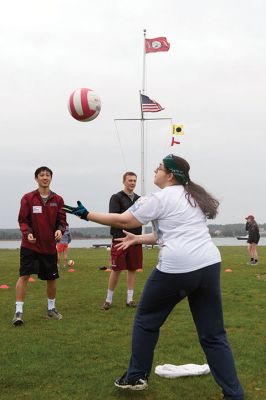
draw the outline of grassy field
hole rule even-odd
[[[122,273],[118,287],[115,293],[113,307],[108,311],[99,310],[105,298],[108,276],[108,272],[100,271],[99,266],[108,265],[109,253],[104,249],[70,249],[70,258],[75,260],[75,273],[69,273],[66,269],[61,271],[61,276],[58,282],[57,307],[63,315],[63,320],[59,321],[45,319],[47,302],[44,283],[37,280],[29,284],[24,311],[25,325],[21,327],[13,327],[11,323],[14,312],[15,285],[17,278],[19,255],[18,250],[0,250],[0,285],[7,284],[9,289],[0,289],[1,319],[0,376],[0,400],[7,400],[87,400],[98,399],[111,400],[115,399],[126,400],[132,399],[153,400],[221,400],[221,391],[210,375],[169,380],[152,374],[149,381],[150,385],[147,391],[135,393],[121,392],[113,386],[114,379],[126,370],[130,353],[131,329],[135,310],[125,307],[126,296],[125,273]],[[246,392],[246,400],[266,400],[266,326],[265,322],[266,284],[266,248],[259,247],[260,265],[255,267],[247,266],[246,248],[240,247],[222,247],[221,251],[223,259],[222,270],[222,283],[225,324],[235,357],[239,376]],[[190,363],[203,364],[205,359],[198,342],[195,330],[186,301],[178,305],[161,330],[161,335],[155,353],[153,371],[156,365],[168,363],[177,365]],[[157,250],[144,250],[144,271],[137,274],[136,297],[137,301],[147,277],[156,262]],[[232,268],[231,274],[224,272],[226,268]]]

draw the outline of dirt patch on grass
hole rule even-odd
[[[266,274],[256,274],[257,279],[261,280],[266,281]]]

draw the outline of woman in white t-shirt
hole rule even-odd
[[[160,248],[158,264],[152,272],[145,285],[135,318],[132,337],[132,353],[128,369],[124,375],[115,381],[115,386],[123,389],[142,390],[148,388],[148,378],[151,372],[154,350],[159,337],[159,330],[176,304],[186,297],[197,329],[199,340],[214,378],[223,390],[224,399],[237,400],[244,400],[243,390],[237,376],[233,357],[224,328],[220,286],[220,253],[212,241],[205,220],[215,218],[219,203],[202,187],[191,181],[189,175],[190,166],[183,158],[168,154],[163,160],[155,171],[154,183],[162,190],[145,197],[141,197],[135,204],[122,214],[110,214],[90,212],[78,201],[78,207],[64,206],[66,211],[86,220],[122,228],[132,228],[152,222],[153,226],[153,234],[135,235],[125,231],[126,237],[119,239],[118,249],[125,249],[134,244],[159,244]]]

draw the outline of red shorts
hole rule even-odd
[[[128,249],[124,250],[116,250],[118,249],[114,247],[119,242],[113,241],[112,243],[111,252],[111,256],[112,268],[114,271],[127,270],[134,271],[138,269],[142,269],[142,261],[143,259],[142,246],[141,244],[130,246]]]
[[[68,244],[66,243],[57,243],[57,251],[60,253],[66,251],[68,248]]]

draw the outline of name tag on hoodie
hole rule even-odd
[[[42,206],[33,206],[33,213],[42,213]]]

